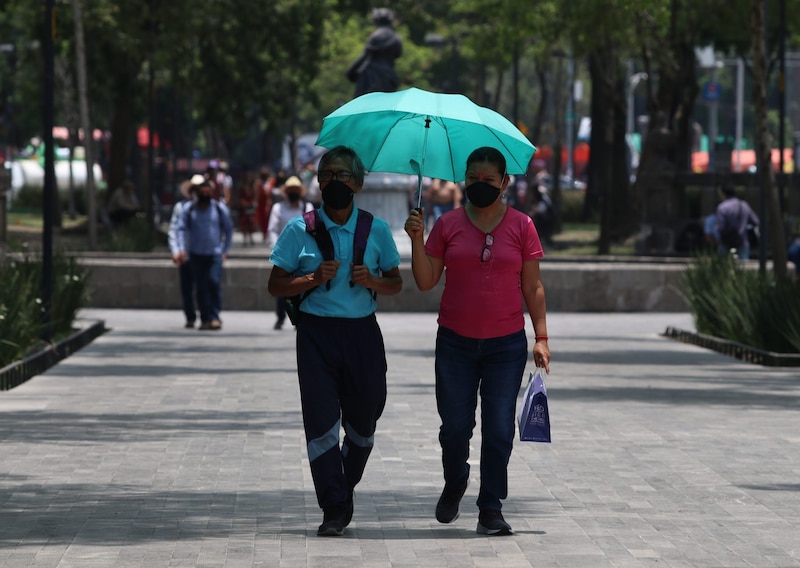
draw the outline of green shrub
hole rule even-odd
[[[745,268],[740,262],[728,255],[723,256],[707,253],[695,257],[692,265],[684,274],[685,295],[693,314],[698,332],[734,341],[764,350],[782,353],[800,353],[800,283],[786,279],[778,280],[771,274],[762,274],[758,271]]]
[[[43,309],[41,296],[42,280],[42,262],[40,258],[24,257],[19,260],[9,258],[0,267],[0,368],[23,357],[41,344]],[[50,315],[52,338],[58,338],[69,334],[79,310],[86,304],[88,297],[87,273],[73,259],[58,254],[53,257],[53,283]]]
[[[579,223],[583,222],[583,213],[585,193],[580,191],[565,191],[561,193],[561,215],[562,223]]]
[[[112,233],[108,249],[112,252],[148,252],[152,251],[156,244],[156,236],[149,226],[146,219],[142,216],[137,216],[122,224],[115,228]]]

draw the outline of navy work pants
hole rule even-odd
[[[196,314],[194,288],[194,283],[192,275],[192,268],[188,261],[178,266],[180,287],[182,300],[182,305],[187,323],[194,323],[196,320]]]
[[[313,316],[303,313],[297,325],[297,360],[303,419],[310,465],[318,502],[321,508],[338,507],[346,503],[354,487],[360,481],[373,446],[377,421],[383,411],[386,399],[386,374],[387,368],[383,338],[374,314],[364,318],[337,318]],[[340,446],[340,426],[345,430],[344,440]]]
[[[197,299],[202,323],[219,320],[222,304],[222,290],[221,286],[222,274],[222,255],[200,255],[191,253],[189,258],[192,269],[192,274],[197,291]]]

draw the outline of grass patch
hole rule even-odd
[[[599,223],[585,223],[571,222],[563,224],[561,233],[553,236],[553,248],[546,250],[546,254],[552,256],[589,256],[597,254],[600,231]],[[635,251],[633,241],[612,245],[610,254],[616,256],[633,256]]]

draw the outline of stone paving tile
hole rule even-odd
[[[432,372],[435,319],[434,314],[380,314],[389,362],[389,397],[376,437],[376,447],[357,493],[354,521],[342,539],[315,537],[321,514],[316,505],[304,444],[296,381],[293,331],[272,331],[273,314],[226,312],[223,332],[208,334],[182,329],[178,312],[89,310],[84,315],[105,320],[112,331],[41,376],[0,395],[0,567],[347,567],[613,567],[800,566],[800,382],[797,370],[756,367],[657,336],[668,326],[692,328],[688,314],[552,314],[549,322],[554,371],[548,381],[553,429],[553,444],[517,443],[509,468],[509,497],[503,511],[517,534],[496,540],[476,535],[479,429],[472,441],[473,470],[459,520],[448,526],[437,524],[432,515],[442,484]]]

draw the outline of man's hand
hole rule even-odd
[[[322,261],[314,275],[314,280],[319,283],[324,283],[333,279],[336,275],[341,262],[337,260],[333,260],[329,261]]]
[[[370,289],[373,277],[373,276],[366,265],[355,265],[351,264],[352,270],[352,280],[353,284],[360,285]]]
[[[174,264],[179,266],[185,263],[187,260],[185,250],[180,252],[172,255],[172,259]]]

